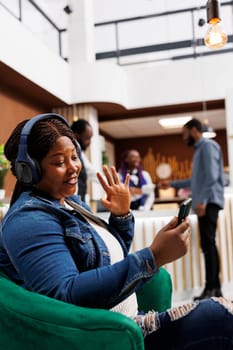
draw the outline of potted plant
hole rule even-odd
[[[2,144],[0,144],[0,198],[3,198],[4,196],[5,191],[4,188],[4,182],[6,174],[9,168],[9,163],[4,154],[4,145]]]

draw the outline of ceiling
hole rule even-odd
[[[181,132],[181,128],[175,129],[166,129],[162,128],[158,122],[159,118],[170,118],[179,116],[185,116],[189,115],[202,121],[208,119],[208,124],[216,130],[221,129],[225,129],[225,109],[215,109],[217,110],[205,111],[194,112],[188,113],[172,114],[157,116],[152,116],[139,118],[135,118],[116,120],[109,121],[103,122],[105,121],[100,122],[100,129],[102,133],[112,138],[117,139],[124,138],[147,137],[157,135],[173,134],[177,134]]]
[[[207,121],[209,126],[216,130],[225,129],[226,127],[225,108],[225,104],[224,100],[212,100],[205,103],[200,102],[163,106],[150,107],[146,108],[126,110],[125,108],[117,104],[97,103],[91,103],[98,110],[100,130],[103,135],[110,138],[115,139],[125,138],[146,137],[157,135],[178,134],[181,132],[181,128],[175,129],[165,129],[157,122],[162,118],[171,118],[189,116],[199,119],[203,122]]]

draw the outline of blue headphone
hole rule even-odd
[[[34,117],[27,122],[24,126],[21,132],[18,150],[18,154],[15,163],[15,168],[16,176],[19,182],[25,185],[31,186],[35,184],[40,180],[41,176],[41,170],[39,165],[37,161],[31,158],[28,153],[28,147],[27,143],[28,141],[28,137],[30,134],[32,127],[39,121],[44,119],[53,118],[57,119],[61,121],[69,127],[70,127],[68,123],[61,115],[52,113],[45,114],[41,114]],[[40,145],[37,146],[40,147]]]

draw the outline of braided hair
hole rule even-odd
[[[40,165],[42,161],[47,154],[54,145],[59,137],[65,136],[71,139],[71,140],[77,149],[77,142],[73,133],[71,129],[64,123],[60,120],[51,117],[51,118],[39,120],[32,128],[27,140],[27,147],[29,156],[36,161]],[[15,163],[17,158],[21,132],[24,126],[28,120],[24,120],[18,124],[12,132],[5,145],[4,149],[4,153],[11,165],[11,170],[12,174],[16,177],[15,167]],[[22,184],[17,180],[11,199],[10,206],[15,202],[22,192],[28,190],[28,187]]]

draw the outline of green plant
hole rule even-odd
[[[4,145],[2,144],[0,144],[0,188],[3,188],[4,186],[4,180],[7,172],[9,168],[9,163],[4,154]]]

